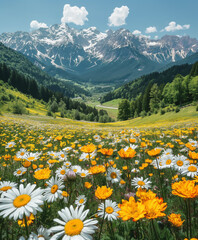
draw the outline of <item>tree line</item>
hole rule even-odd
[[[134,118],[140,116],[144,117],[144,116],[159,112],[163,114],[167,111],[173,110],[178,111],[181,106],[186,104],[198,101],[198,61],[192,67],[190,71],[189,75],[185,76],[185,77],[178,73],[174,78],[172,82],[168,82],[165,84],[161,83],[153,83],[153,81],[149,82],[144,92],[140,93],[136,98],[130,99],[124,99],[120,102],[118,110],[118,120],[126,120],[130,118]]]

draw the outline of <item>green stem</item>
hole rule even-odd
[[[158,240],[159,238],[154,225],[154,221],[153,218],[151,222],[152,224],[153,230],[155,235],[155,239],[157,239]]]
[[[188,209],[189,223],[190,237],[191,239],[192,235],[192,231],[191,220],[191,208],[190,199],[188,199]]]
[[[105,215],[105,199],[104,201],[104,212],[102,220],[100,229],[99,236],[98,240],[100,240],[103,226]]]
[[[28,240],[29,235],[27,221],[26,216],[24,216],[25,221],[25,225],[27,238]]]
[[[189,220],[188,211],[188,207],[187,200],[185,200],[186,208],[186,217],[187,231],[186,229],[187,233],[187,238],[189,238]]]

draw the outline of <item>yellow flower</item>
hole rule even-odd
[[[81,146],[81,151],[87,153],[91,153],[95,151],[96,150],[96,146],[93,144],[89,144],[87,145],[86,145],[82,147]]]
[[[148,192],[147,190],[142,188],[138,188],[137,193],[136,191],[136,196],[142,200],[142,202],[144,202],[148,200],[154,199],[156,196],[157,195],[150,190]]]
[[[103,148],[99,150],[103,155],[107,156],[111,156],[113,153],[113,149],[109,148],[111,149]]]
[[[33,214],[31,213],[29,217],[26,216],[27,226],[31,225],[35,219]],[[23,220],[18,220],[18,225],[22,227],[25,227],[25,218],[21,219]]]
[[[137,221],[142,218],[144,218],[146,211],[145,212],[145,207],[142,203],[138,201],[137,203],[134,198],[135,197],[131,197],[130,196],[129,201],[125,200],[122,200],[122,204],[118,204],[118,206],[121,210],[116,213],[118,213],[120,218],[122,218],[123,221],[128,221],[126,220],[132,219],[133,221]]]
[[[84,184],[85,188],[89,189],[90,187],[91,189],[92,185],[90,182],[85,182]]]
[[[48,179],[49,179],[51,172],[52,171],[48,168],[43,168],[45,169],[42,169],[35,171],[34,177],[39,180]]]
[[[181,219],[181,215],[179,214],[175,214],[173,213],[168,216],[168,221],[172,223],[175,227],[179,227],[182,226],[182,225],[185,220],[182,221]]]
[[[153,149],[147,152],[149,156],[153,157],[159,155],[161,151],[162,150],[158,148],[154,148],[156,149]]]
[[[102,165],[98,165],[96,166],[90,167],[89,169],[89,173],[93,175],[105,172],[106,170],[104,166]]]
[[[195,181],[187,180],[184,179],[184,180],[177,182],[173,183],[172,186],[172,194],[175,195],[176,195],[183,198],[196,198],[198,195],[198,185],[195,185]]]
[[[95,196],[99,199],[103,199],[103,200],[108,198],[112,195],[113,191],[113,189],[109,188],[108,188],[105,186],[100,187],[98,186],[95,192]]]
[[[145,217],[148,219],[154,219],[160,217],[167,215],[166,214],[162,212],[167,208],[167,203],[164,203],[162,198],[159,198],[155,197],[155,198],[145,201],[144,202],[145,207],[146,211],[146,213]]]
[[[188,154],[190,158],[194,160],[198,160],[198,153],[189,151],[189,153]]]
[[[134,157],[136,153],[136,151],[134,149],[130,148],[129,147],[126,151],[123,149],[122,149],[119,151],[118,152],[119,156],[124,159],[130,159]]]

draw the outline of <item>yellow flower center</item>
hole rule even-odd
[[[70,195],[65,191],[63,191],[62,194],[63,197],[68,197]]]
[[[169,158],[166,162],[166,165],[170,165],[171,164],[171,160]]]
[[[84,201],[84,199],[80,199],[79,203],[81,203],[81,205]]]
[[[66,223],[64,228],[66,235],[71,236],[79,235],[81,232],[84,226],[83,222],[79,219],[73,219],[71,220]]]
[[[105,210],[106,213],[110,214],[114,212],[114,209],[113,208],[109,206],[109,208],[108,206]]]
[[[14,145],[10,144],[9,145],[8,147],[12,147]]]
[[[114,172],[112,172],[110,176],[111,176],[112,179],[115,179],[117,176],[118,175]]]
[[[58,185],[53,185],[51,188],[51,193],[54,194],[58,189]]]
[[[137,185],[138,184],[140,186],[144,186],[146,184],[142,181],[138,181]]]
[[[63,154],[59,155],[63,158],[66,156]]]
[[[27,204],[31,199],[31,197],[30,196],[26,194],[23,194],[18,196],[14,199],[13,204],[16,208],[19,208],[23,206],[27,205]]]
[[[192,172],[196,172],[197,171],[197,167],[193,166],[189,166],[188,169],[188,171]]]
[[[179,160],[177,162],[178,167],[179,166],[183,166],[183,161]]]
[[[35,157],[29,157],[28,160],[31,161],[35,159]]]
[[[21,170],[19,170],[18,169],[17,174],[21,174]]]
[[[23,152],[21,152],[20,155],[22,156],[26,153]]]
[[[81,177],[85,177],[87,175],[85,173],[81,173]]]
[[[65,170],[61,170],[60,173],[61,174],[63,175],[67,172]]]
[[[73,170],[76,174],[77,170],[77,169],[73,169]]]
[[[1,188],[0,187],[0,191],[6,191],[10,189],[11,189],[13,188],[9,186],[5,186]]]

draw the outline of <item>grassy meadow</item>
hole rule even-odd
[[[197,169],[198,151],[198,129],[197,114],[192,106],[175,113],[168,113],[162,116],[158,115],[121,122],[102,124],[47,117],[43,115],[16,115],[6,114],[0,117],[0,204],[0,239],[64,239],[125,240],[140,239],[144,240],[163,239],[195,239],[198,235],[197,227],[198,201]],[[187,112],[190,118],[184,117]],[[63,213],[68,217],[63,217]]]

